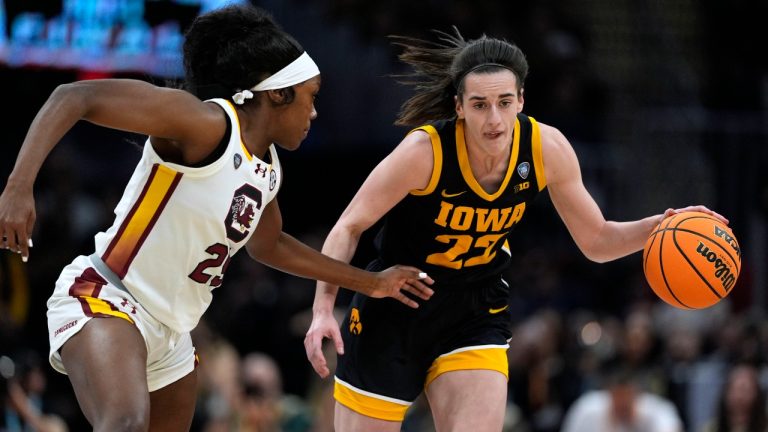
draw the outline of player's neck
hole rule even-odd
[[[239,116],[240,124],[240,136],[244,145],[251,154],[259,159],[263,159],[272,141],[269,137],[269,119],[264,115],[260,115],[246,114],[241,112]]]

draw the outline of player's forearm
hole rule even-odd
[[[274,247],[266,254],[257,258],[260,262],[287,273],[297,276],[327,282],[336,286],[344,286],[362,293],[370,293],[374,287],[375,279],[372,273],[352,266],[347,263],[325,255],[299,241],[286,233],[281,233]]]
[[[54,91],[35,117],[27,133],[18,156],[13,170],[8,179],[8,185],[19,188],[27,188],[31,189],[42,165],[47,156],[61,139],[82,116],[82,110],[77,108],[79,96],[76,92],[70,90],[69,86],[64,85],[59,87]]]
[[[605,262],[614,260],[642,250],[648,237],[654,228],[658,225],[661,220],[661,215],[654,215],[640,220],[625,222],[606,221],[595,240],[584,252],[587,257],[596,262]]]
[[[334,307],[339,288],[338,285],[334,285],[323,281],[318,281],[316,292],[312,307],[313,313],[331,313]]]
[[[343,262],[349,263],[353,257],[358,244],[360,235],[338,225],[331,230],[323,246],[322,253],[327,256],[332,257]],[[313,305],[313,312],[332,312],[339,289],[339,285],[334,284],[319,280]]]

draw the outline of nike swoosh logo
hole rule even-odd
[[[467,192],[466,191],[462,191],[457,193],[449,194],[446,189],[443,189],[441,193],[442,196],[446,198],[455,197],[463,194]]]
[[[500,308],[490,308],[489,311],[490,314],[497,314],[508,309],[509,306],[507,305]]]

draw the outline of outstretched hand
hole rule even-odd
[[[36,217],[34,200],[32,190],[26,191],[16,188],[7,186],[0,196],[0,247],[13,251],[22,255],[22,261],[27,262],[29,255],[29,249],[32,245],[31,235]]]
[[[423,300],[428,300],[435,292],[426,285],[433,284],[434,280],[418,269],[412,267],[396,265],[375,274],[375,283],[373,288],[367,295],[374,298],[390,297],[399,301],[412,308],[418,308],[418,303],[413,299],[405,295],[405,291]],[[338,355],[344,355],[344,347],[338,323],[331,311],[321,312],[315,311],[313,315],[312,323],[305,337],[304,344],[307,357],[316,373],[323,378],[327,377],[331,372],[322,348],[323,339],[331,339]]]
[[[413,308],[419,308],[418,303],[411,298],[405,295],[404,291],[424,300],[428,300],[434,292],[427,284],[431,284],[435,281],[427,275],[416,268],[407,266],[395,265],[376,274],[376,283],[371,292],[366,294],[370,297],[379,298],[390,297],[401,302],[406,305]]]
[[[331,372],[324,354],[322,344],[324,339],[330,339],[333,343],[336,351],[338,355],[344,355],[344,348],[339,326],[331,311],[324,313],[314,313],[311,325],[305,337],[304,344],[307,357],[316,373],[322,378],[327,377]]]
[[[715,211],[709,209],[705,206],[701,205],[695,205],[677,209],[668,208],[664,213],[662,218],[660,222],[667,218],[679,213],[688,212],[699,212],[711,215],[722,221],[725,225],[729,224],[729,220]]]

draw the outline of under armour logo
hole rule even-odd
[[[126,298],[122,298],[121,306],[125,308],[126,307],[130,306],[131,308],[131,313],[134,314],[136,313],[136,309],[135,306],[130,303]]]
[[[256,171],[255,169],[256,174],[260,174],[263,176],[261,177],[266,177],[267,168],[269,167],[265,166],[264,168],[261,168],[261,163],[257,163],[256,166]]]

